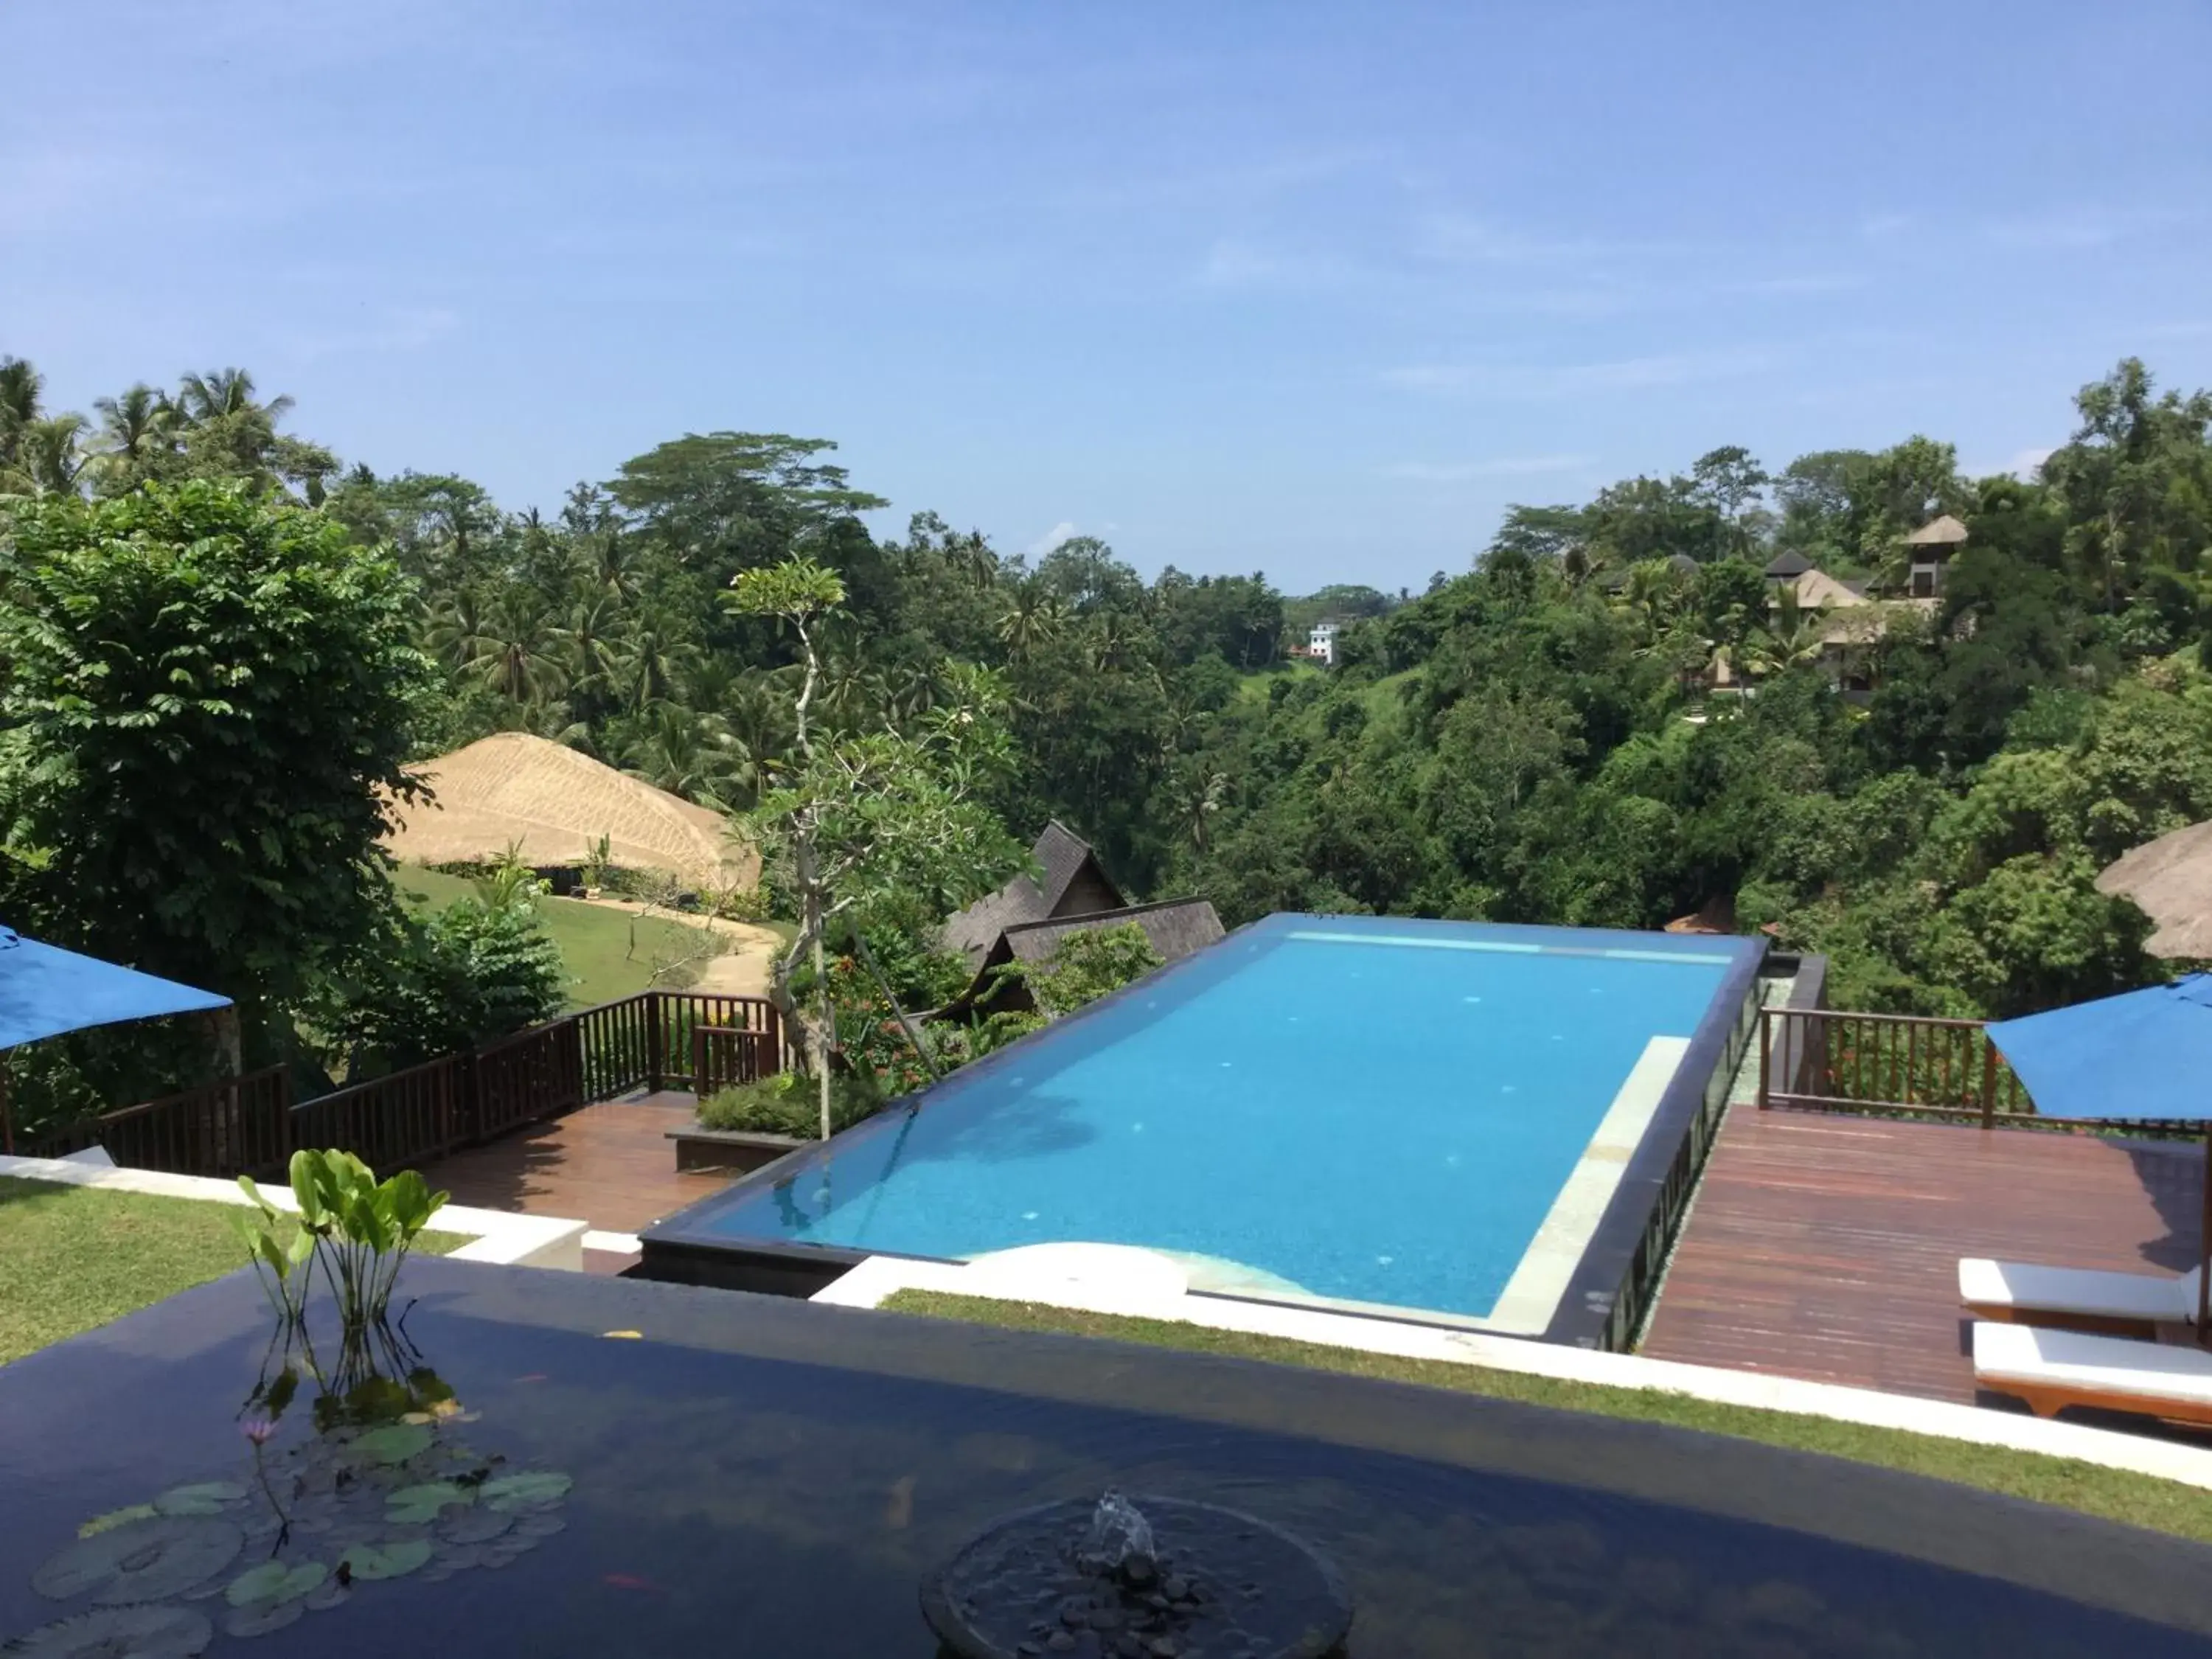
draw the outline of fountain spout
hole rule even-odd
[[[1082,1555],[1085,1565],[1091,1570],[1112,1574],[1135,1559],[1140,1559],[1149,1565],[1156,1554],[1152,1528],[1144,1515],[1119,1491],[1109,1487],[1101,1496],[1094,1510]]]

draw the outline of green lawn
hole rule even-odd
[[[650,988],[678,988],[692,983],[717,941],[705,929],[666,917],[641,917],[622,910],[550,896],[540,902],[550,932],[560,948],[570,977],[569,1006],[585,1007],[624,997]],[[466,878],[411,866],[395,872],[394,882],[403,895],[418,908],[438,908],[473,893],[472,884]],[[665,966],[672,969],[655,977],[655,970]]]
[[[1954,1482],[2202,1541],[2212,1542],[2212,1492],[2081,1462],[1799,1415],[1704,1402],[1677,1395],[1565,1382],[1446,1362],[1407,1359],[1204,1328],[1187,1323],[1097,1315],[1047,1306],[902,1290],[882,1304],[888,1310],[1027,1330],[1056,1332],[1340,1372],[1613,1417],[1661,1423],[1814,1452]]]
[[[246,1250],[222,1204],[66,1186],[49,1182],[0,1176],[0,1364],[247,1265]],[[468,1241],[461,1235],[424,1233],[415,1247],[428,1254],[443,1254]]]
[[[1311,662],[1294,661],[1248,672],[1241,676],[1237,688],[1239,703],[1264,705],[1269,697],[1272,685],[1278,680],[1293,684],[1302,681],[1320,678],[1324,671]]]

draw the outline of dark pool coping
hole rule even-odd
[[[1577,1346],[1626,1349],[1656,1280],[1721,1112],[1733,1066],[1758,1023],[1755,989],[1768,943],[1763,936],[1679,936],[1625,929],[1568,928],[1485,922],[1483,927],[1539,934],[1577,933],[1650,948],[1661,938],[1672,953],[1689,955],[1702,950],[1734,956],[1598,1224],[1589,1237],[1553,1316],[1539,1340]],[[698,1221],[781,1182],[795,1180],[848,1138],[897,1132],[890,1111],[749,1176],[641,1231],[639,1276],[668,1282],[809,1297],[872,1256],[944,1261],[896,1251],[730,1237],[705,1231]],[[1233,943],[1264,928],[1285,933],[1348,920],[1301,913],[1276,913],[1133,983],[955,1073],[964,1081],[998,1067],[1024,1063],[1028,1044],[1091,1021],[1128,997],[1153,994],[1170,978],[1202,974],[1217,966]],[[1513,1336],[1475,1319],[1409,1307],[1401,1310],[1230,1294],[1223,1298],[1336,1308],[1354,1316],[1390,1318]],[[895,1111],[921,1110],[949,1079],[915,1092]],[[1415,929],[1438,925],[1422,918],[1361,918]]]

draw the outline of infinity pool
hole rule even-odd
[[[1054,1240],[1146,1246],[1182,1258],[1199,1291],[1402,1310],[1537,1334],[1550,1328],[1609,1211],[1626,1206],[1616,1231],[1632,1242],[1742,1006],[1760,953],[1754,941],[1378,918],[1273,917],[922,1093],[798,1161],[744,1183],[652,1229],[647,1243],[748,1246],[957,1259]]]

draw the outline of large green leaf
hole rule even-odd
[[[270,1559],[248,1570],[232,1581],[224,1592],[226,1601],[234,1607],[257,1603],[281,1604],[307,1595],[321,1585],[330,1572],[322,1563],[310,1561],[293,1565]]]
[[[225,1480],[181,1486],[169,1490],[155,1498],[153,1507],[161,1514],[176,1516],[212,1515],[246,1497],[244,1486]]]
[[[392,1424],[362,1434],[349,1443],[353,1453],[384,1465],[398,1465],[428,1448],[434,1437],[432,1429],[423,1425]]]
[[[440,1510],[449,1505],[466,1505],[477,1502],[477,1490],[449,1480],[403,1487],[386,1495],[386,1519],[396,1524],[419,1524],[434,1520]]]
[[[379,1580],[394,1578],[416,1571],[429,1559],[432,1546],[427,1537],[391,1540],[386,1542],[356,1544],[346,1549],[340,1564],[352,1580]]]
[[[486,1481],[482,1489],[482,1501],[494,1510],[507,1511],[537,1507],[556,1502],[569,1491],[574,1482],[568,1474],[551,1472],[526,1472]]]

